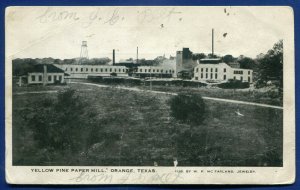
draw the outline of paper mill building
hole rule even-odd
[[[193,80],[199,81],[202,82],[225,82],[229,80],[239,80],[243,82],[247,82],[252,83],[253,81],[253,70],[249,69],[234,68],[223,62],[219,59],[201,59],[199,64],[195,67],[193,72],[194,75]]]

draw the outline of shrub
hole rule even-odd
[[[93,127],[90,123],[94,116],[90,116],[89,112],[87,111],[88,105],[76,94],[75,90],[67,89],[67,90],[59,92],[56,99],[45,99],[33,106],[35,111],[24,115],[24,118],[27,123],[29,128],[33,131],[33,137],[39,148],[53,149],[57,151],[69,151],[76,152],[86,148],[86,139],[89,134],[90,130],[90,126]]]
[[[189,123],[190,124],[200,124],[202,123],[204,119],[205,109],[205,105],[201,95],[193,93],[181,93],[176,96],[172,97],[170,100],[171,116],[180,121]]]
[[[239,80],[229,80],[228,82],[219,84],[218,87],[226,89],[234,89],[245,88],[249,88],[249,86],[250,86],[248,82],[243,82]]]

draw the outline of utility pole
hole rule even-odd
[[[212,29],[212,58],[214,55],[214,29]]]
[[[150,64],[150,91],[152,91],[152,82],[151,77],[152,69]]]
[[[136,57],[136,63],[137,65],[139,61],[138,58],[138,48],[137,46]]]

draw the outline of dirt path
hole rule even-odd
[[[283,109],[283,107],[271,105],[258,103],[252,102],[241,101],[235,100],[218,98],[210,97],[202,97],[203,99],[217,101],[226,102],[231,103],[248,105],[264,107],[278,109]],[[139,92],[147,92],[159,94],[176,95],[178,94],[176,93],[167,92],[157,91],[143,90],[138,88],[130,87],[122,87],[118,86],[120,87],[113,87],[119,89],[134,91]],[[71,83],[78,84],[82,84],[86,85],[95,86],[102,88],[112,88],[112,86],[106,85],[97,84],[93,83],[77,82],[69,82]]]

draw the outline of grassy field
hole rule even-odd
[[[77,84],[71,84],[67,86],[54,87],[56,86],[46,87],[15,88],[14,92],[42,90],[55,90],[76,89],[75,94],[84,105],[80,104],[68,113],[57,114],[47,107],[58,100],[57,93],[46,94],[25,94],[13,96],[13,165],[57,165],[142,166],[153,166],[155,161],[160,166],[171,166],[176,157],[180,166],[282,166],[282,141],[283,115],[282,110],[235,104],[205,100],[207,112],[203,124],[196,126],[181,123],[170,117],[170,108],[168,102],[171,96],[146,92],[135,92],[113,88],[100,88],[93,86],[85,86]],[[28,117],[46,113],[50,116],[36,128],[32,127],[37,124],[28,121]],[[204,96],[220,97],[221,91],[210,91],[206,90],[196,90]],[[36,135],[37,131],[49,138],[48,142],[41,144]],[[227,92],[225,94],[233,100],[235,96],[244,97],[244,92],[235,91],[233,96],[229,96]],[[236,109],[246,116],[240,117],[235,114]],[[57,143],[59,138],[66,138],[61,141],[69,143]],[[59,129],[54,131],[48,128]],[[62,114],[66,114],[66,120]]]
[[[208,88],[204,87],[196,88],[183,87],[173,86],[152,86],[152,90],[162,91],[169,92],[174,92],[176,93],[185,91],[189,91],[199,93],[203,96],[213,97],[218,98],[231,99],[236,100],[253,102],[274,105],[279,106],[283,106],[282,95],[275,90],[265,90],[265,91],[257,89],[230,89],[212,88]],[[148,90],[151,88],[148,86],[143,86],[142,89],[146,89]]]

